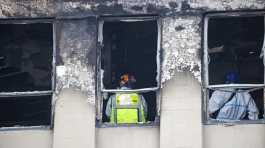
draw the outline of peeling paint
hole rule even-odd
[[[211,1],[205,0],[200,4],[201,6],[199,7],[208,7],[208,9],[223,10],[227,10],[244,9],[264,9],[265,3],[265,1],[263,0],[215,0]],[[195,5],[191,4],[192,7],[197,6],[198,8],[198,5]]]
[[[162,13],[165,15],[170,15],[179,12],[183,11],[198,10],[212,11],[225,10],[249,9],[265,9],[265,0],[215,0],[211,1],[207,0],[181,0],[177,1],[169,0],[120,0],[98,1],[84,1],[78,0],[80,1],[76,1],[70,2],[72,1],[63,2],[63,7],[65,12],[72,12],[80,10],[81,11],[85,11],[94,13],[107,14],[118,14],[116,13],[124,14],[129,13],[133,14],[148,13]]]
[[[63,61],[63,65],[58,65],[56,69],[57,69],[57,73],[56,78],[57,82],[56,86],[56,95],[64,88],[72,88],[84,92],[87,96],[89,103],[95,105],[95,70],[96,54],[95,56],[96,48],[96,23],[90,22],[87,20],[81,20],[79,21],[73,21],[62,23],[61,27],[59,44],[60,46],[60,55]]]
[[[56,66],[56,73],[57,77],[62,77],[66,75],[66,67],[64,66]]]
[[[163,50],[162,77],[162,84],[166,81],[171,79],[177,71],[191,71],[191,72],[197,80],[201,81],[201,62],[198,53],[201,47],[200,26],[199,26],[201,19],[200,17],[194,17],[186,17],[172,18],[168,17],[163,19],[163,35],[162,40]],[[174,29],[177,27],[182,29]]]
[[[94,77],[95,71],[93,66],[86,66],[85,68],[83,64],[82,66],[80,62],[77,66],[77,64],[73,64],[69,63],[64,65],[66,69],[65,72],[63,75],[57,75],[57,85],[56,94],[59,94],[60,91],[65,88],[71,88],[82,91],[83,92],[87,95],[89,103],[94,105],[95,103],[95,99],[94,101],[95,95],[95,94],[93,90],[95,89],[94,84],[95,86]]]
[[[93,6],[94,7],[99,5],[95,4],[94,4],[82,2],[64,2],[61,4],[62,6],[63,11],[68,12],[72,11],[76,9],[87,10],[91,10]]]
[[[55,12],[55,2],[51,0],[30,0],[32,1],[24,0],[4,0],[0,0],[0,17],[7,18],[5,17],[20,16],[27,16],[31,17],[42,16],[46,16],[53,15]]]
[[[214,11],[223,10],[229,10],[252,9],[265,9],[265,0],[200,0],[180,0],[176,1],[172,0],[106,0],[102,1],[94,0],[87,1],[81,0],[59,0],[61,1],[48,0],[0,0],[0,17],[4,18],[9,17],[19,17],[23,16],[32,17],[39,17],[43,16],[52,17],[58,15],[76,15],[81,13],[94,14],[131,14],[154,13],[162,13],[165,15],[171,15],[178,12],[194,10]]]

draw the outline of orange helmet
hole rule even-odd
[[[131,85],[136,82],[136,81],[133,75],[131,75],[127,73],[126,73],[122,75],[120,79],[120,85],[123,86],[127,86],[127,87]]]

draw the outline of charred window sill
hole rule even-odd
[[[157,121],[150,121],[146,123],[132,124],[114,124],[105,122],[103,123],[97,122],[96,124],[96,128],[113,128],[128,127],[156,127],[160,126],[160,123]]]
[[[50,130],[53,128],[50,126],[15,126],[13,127],[0,127],[0,132],[3,131],[18,131],[33,130]]]
[[[228,121],[221,121],[214,119],[210,119],[203,124],[205,125],[213,125],[228,126],[241,125],[256,124],[265,124],[265,119],[253,120],[244,120]]]

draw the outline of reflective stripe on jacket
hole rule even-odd
[[[140,96],[136,93],[119,93],[115,95],[115,99],[112,100],[112,107],[110,121],[112,123],[122,124],[123,123],[137,123],[142,122],[142,123],[146,122],[145,119],[144,109],[141,101],[142,101]]]

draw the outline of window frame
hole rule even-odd
[[[229,124],[227,125],[236,124],[265,124],[265,112],[262,119],[254,120],[241,120],[237,121],[225,122],[219,121],[212,119],[209,118],[208,109],[208,104],[210,96],[208,91],[211,89],[234,88],[257,89],[261,89],[265,88],[265,58],[263,54],[264,77],[264,81],[263,84],[253,84],[249,83],[241,84],[225,84],[209,85],[209,69],[208,65],[209,63],[208,42],[208,27],[209,19],[214,18],[219,18],[244,17],[248,17],[263,16],[264,18],[264,33],[262,50],[265,52],[265,11],[254,11],[252,12],[223,12],[207,13],[204,15],[203,22],[203,44],[202,68],[203,66],[202,75],[202,97],[203,97],[202,101],[203,107],[202,116],[203,124],[210,124],[208,125],[215,124]],[[265,105],[264,103],[263,108],[265,111]],[[263,99],[265,103],[265,95]]]
[[[131,16],[100,16],[98,19],[98,29],[97,52],[96,83],[96,126],[99,127],[131,127],[138,126],[136,127],[149,126],[158,126],[160,122],[159,120],[160,116],[160,104],[161,96],[160,92],[161,84],[161,49],[162,23],[161,18],[157,15],[135,15]],[[157,77],[156,75],[157,85],[154,87],[143,88],[130,90],[109,89],[105,89],[103,85],[103,77],[101,71],[101,51],[103,47],[103,28],[104,22],[116,22],[120,21],[129,22],[148,21],[152,21],[150,20],[158,22],[157,23],[157,53],[156,57],[157,65]],[[115,124],[104,122],[102,122],[103,112],[103,93],[116,93],[118,92],[134,92],[138,93],[155,92],[156,94],[156,115],[155,120],[150,122],[151,123],[135,124]]]
[[[56,23],[54,19],[55,18],[46,17],[40,18],[42,17],[38,18],[4,18],[0,19],[0,24],[22,24],[20,25],[27,24],[46,23],[51,25],[52,27],[52,36],[53,40],[52,51],[52,60],[51,67],[52,65],[51,74],[51,89],[49,90],[40,91],[36,90],[32,91],[19,91],[11,92],[13,91],[4,92],[0,92],[0,99],[3,97],[13,97],[18,96],[16,97],[36,96],[45,96],[50,95],[51,97],[51,104],[50,119],[50,123],[49,125],[23,126],[16,126],[18,125],[7,127],[0,127],[0,131],[19,130],[35,129],[50,130],[53,126],[53,120],[54,112],[53,105],[53,101],[55,89],[55,83],[56,77],[55,79],[56,73]]]

